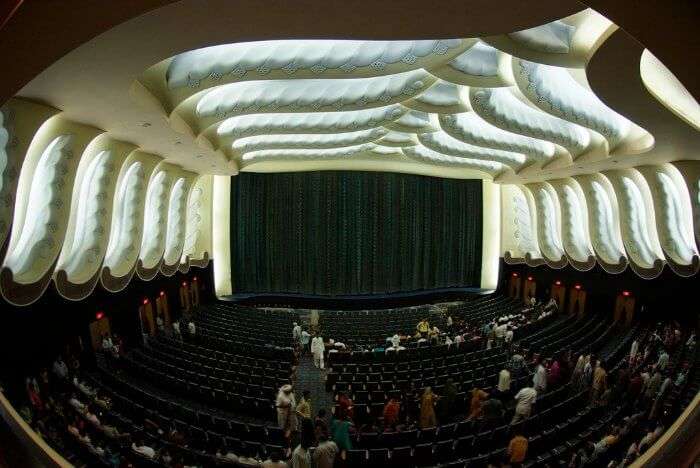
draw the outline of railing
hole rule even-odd
[[[632,468],[651,467],[690,467],[700,456],[700,408],[700,393],[698,393],[687,408],[666,432],[640,457],[631,465]]]
[[[67,468],[73,466],[45,442],[42,438],[38,436],[22,418],[1,392],[0,394],[0,414],[10,427],[13,432],[32,455],[42,462],[43,466]]]

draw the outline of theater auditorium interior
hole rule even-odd
[[[688,467],[700,464],[700,352],[697,345],[700,254],[700,51],[698,2],[645,0],[460,0],[380,2],[357,0],[121,0],[4,0],[0,10],[0,467],[342,468],[347,467]]]

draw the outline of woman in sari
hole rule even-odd
[[[353,425],[351,421],[346,418],[341,417],[337,418],[332,418],[330,428],[331,437],[338,447],[342,459],[345,460],[347,455],[347,451],[352,449],[352,444],[350,436],[350,432]]]
[[[423,428],[432,427],[436,426],[435,403],[439,397],[433,393],[431,387],[426,387],[421,398],[420,409],[420,427]]]

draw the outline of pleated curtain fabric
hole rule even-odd
[[[480,284],[482,229],[482,184],[480,180],[462,180],[377,172],[302,172],[267,174],[242,173],[231,179],[231,257],[233,290],[238,293],[293,293],[328,296],[382,294],[455,287],[474,287]]]

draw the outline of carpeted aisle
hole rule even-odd
[[[311,393],[313,416],[315,416],[319,409],[325,408],[329,416],[333,405],[333,398],[332,393],[325,391],[325,371],[315,368],[311,355],[307,353],[308,354],[301,358],[296,373],[296,381],[294,386],[295,394],[297,401],[301,400],[303,390],[309,390]]]

